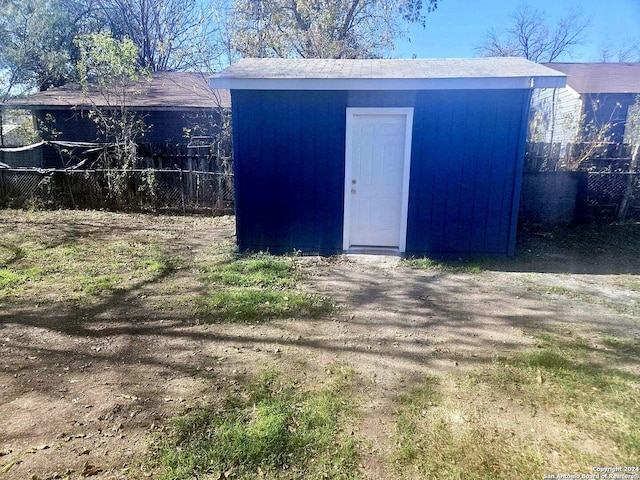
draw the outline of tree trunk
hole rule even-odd
[[[640,147],[640,143],[634,147],[632,156],[627,181],[625,192],[618,212],[618,220],[625,220],[627,216],[631,199],[636,182],[637,167],[638,167]]]

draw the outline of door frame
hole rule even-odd
[[[352,248],[350,244],[351,202],[351,182],[353,157],[352,152],[353,141],[352,133],[354,117],[358,115],[401,115],[405,116],[405,135],[403,175],[401,198],[401,213],[398,251],[403,254],[406,249],[406,243],[409,189],[413,119],[414,107],[374,107],[370,108],[354,107],[346,107],[345,167],[344,194],[343,250],[348,251]]]

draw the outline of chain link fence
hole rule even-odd
[[[628,211],[627,218],[640,219],[640,173],[620,172],[589,172],[587,175],[587,186],[586,205],[589,210],[591,217],[599,219],[615,219],[624,201],[625,196],[629,194],[628,203]]]
[[[54,208],[104,209],[126,211],[139,211],[225,214],[233,213],[234,189],[233,174],[198,171],[143,169],[47,170],[29,169],[0,169],[0,207],[22,208],[27,207]]]

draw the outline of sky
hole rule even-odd
[[[509,15],[520,3],[516,1],[500,0],[438,0],[438,9],[428,14],[426,28],[416,26],[412,27],[410,33],[411,41],[400,43],[393,57],[410,58],[414,55],[419,58],[465,58],[478,56],[477,47],[487,30],[492,27],[499,28],[508,24]],[[571,57],[561,57],[558,61],[592,62],[599,60],[601,50],[604,43],[610,43],[614,51],[633,38],[640,39],[640,0],[529,0],[528,4],[546,12],[552,25],[574,7],[579,7],[591,21],[587,43],[575,49],[575,54]]]

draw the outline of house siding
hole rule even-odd
[[[616,142],[624,142],[625,126],[628,114],[628,109],[634,102],[636,98],[636,94],[616,94],[600,93],[596,94],[588,93],[583,95],[585,99],[583,108],[584,120],[584,126],[588,128],[590,125],[599,128],[608,124],[611,126],[605,131],[609,141]]]
[[[585,93],[581,95],[568,88],[536,90],[533,96],[530,141],[539,141],[551,143],[559,143],[563,146],[560,154],[564,154],[566,145],[580,140],[581,136],[586,133],[588,139],[588,131],[593,128],[600,128],[607,124],[611,126],[604,132],[609,141],[619,143],[631,143],[626,137],[628,111],[634,103],[638,94],[632,93]],[[631,141],[635,138],[632,133]]]
[[[441,255],[506,254],[513,253],[521,172],[526,134],[530,90],[374,91],[265,91],[233,90],[232,95],[234,122],[234,158],[236,178],[236,217],[239,250],[267,250],[278,253],[300,250],[306,253],[332,254],[342,251],[346,107],[414,107],[414,116],[406,251],[408,255]]]
[[[95,122],[89,118],[87,110],[68,108],[70,109],[40,109],[33,112],[44,140],[54,140],[78,142],[99,142],[104,141],[97,128]],[[192,128],[194,124],[202,123],[205,116],[213,116],[214,109],[202,109],[198,111],[157,110],[140,113],[148,131],[138,139],[139,142],[178,143],[185,143],[189,140],[185,135],[184,128]],[[204,120],[206,124],[211,124],[212,120]],[[51,134],[55,129],[56,135]]]
[[[553,88],[535,90],[532,97],[532,111],[530,141],[538,142],[559,143],[564,147],[568,144],[574,142],[579,129],[582,109],[582,101],[579,94],[569,88]]]
[[[33,112],[39,130],[41,135],[44,140],[54,140],[84,142],[94,142],[98,141],[98,132],[95,124],[88,116],[88,111],[65,109],[38,109]]]

